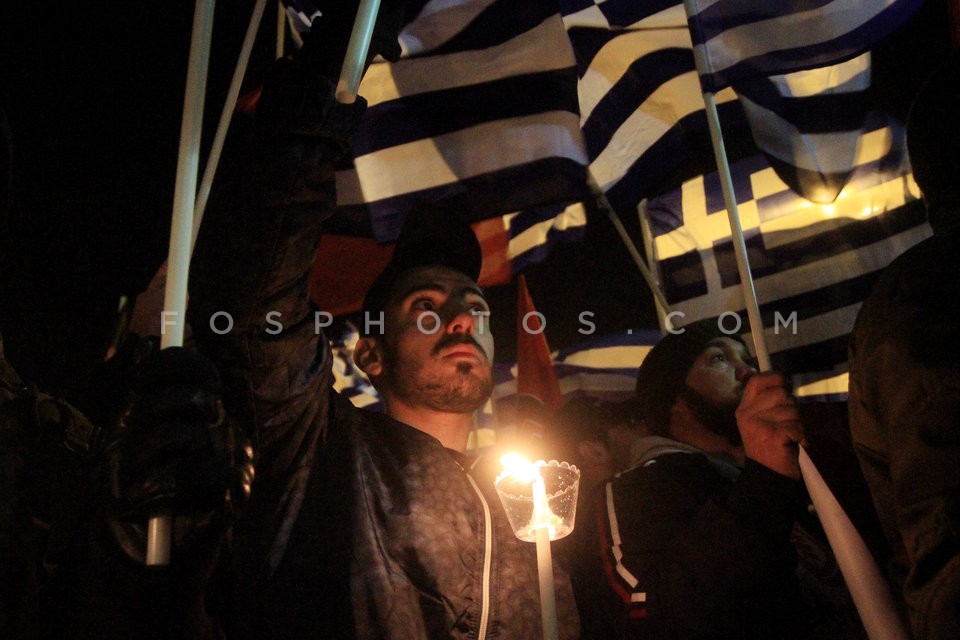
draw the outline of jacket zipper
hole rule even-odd
[[[467,477],[478,496],[484,511],[484,566],[483,571],[481,613],[477,639],[482,640],[486,638],[489,614],[490,586],[490,581],[492,558],[492,522],[491,513],[487,502],[472,476],[467,472]]]

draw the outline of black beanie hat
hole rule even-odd
[[[720,337],[740,338],[721,332],[716,319],[711,318],[696,322],[684,327],[680,333],[668,333],[654,347],[645,358],[637,372],[636,387],[637,403],[649,428],[656,434],[665,435],[669,422],[670,410],[685,384],[687,374],[697,358],[711,341]]]
[[[424,203],[416,206],[409,214],[399,235],[390,261],[367,291],[363,304],[363,311],[374,316],[385,309],[392,286],[404,272],[414,268],[437,265],[454,269],[477,281],[481,269],[482,257],[480,245],[470,225],[454,212],[434,203]]]
[[[940,220],[940,214],[951,213],[956,217],[959,213],[949,211],[960,206],[960,120],[957,116],[960,111],[960,50],[957,50],[930,75],[912,102],[906,125],[907,145],[914,177],[930,208],[930,223],[935,228],[956,224],[956,220]]]

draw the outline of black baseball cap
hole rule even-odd
[[[374,314],[384,310],[393,285],[403,273],[412,269],[429,266],[444,266],[461,272],[477,282],[483,261],[480,244],[470,225],[454,212],[437,203],[421,203],[413,208],[408,215],[395,244],[394,252],[388,264],[368,289],[363,302],[362,312]]]

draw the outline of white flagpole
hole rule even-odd
[[[282,1],[277,3],[278,8],[276,28],[275,58],[279,59],[283,57],[285,52],[285,44],[287,19],[285,7]]]
[[[381,0],[360,0],[358,11],[346,52],[344,63],[335,92],[336,100],[343,104],[351,104],[355,101],[362,76]]]
[[[706,108],[706,113],[725,206],[727,210],[732,240],[753,342],[760,369],[766,372],[772,368],[768,350],[765,341],[763,324],[760,314],[757,296],[751,272],[728,160],[726,154],[714,94],[704,91],[703,97]]]
[[[799,459],[802,476],[869,638],[873,640],[909,640],[909,636],[896,610],[887,584],[862,538],[842,509],[805,450],[800,447]],[[725,205],[727,209],[731,232],[744,298],[760,369],[766,371],[772,368],[765,342],[764,330],[747,254],[728,161],[725,151],[714,95],[709,92],[702,92]],[[696,14],[694,0],[683,0],[688,19]],[[701,60],[695,55],[698,73],[702,76]]]
[[[588,168],[587,173],[588,183],[597,200],[597,204],[607,215],[639,270],[641,275],[655,298],[657,306],[665,309],[670,308],[659,285],[644,261],[640,253],[616,212],[613,208],[602,189],[596,182],[595,178]]]
[[[253,10],[224,105],[197,195],[192,227],[191,254],[200,228],[215,174],[221,155],[230,123],[232,119],[258,30],[265,11],[266,0],[258,0]]]
[[[168,273],[166,283],[161,331],[161,348],[183,345],[188,276],[192,239],[192,226],[199,160],[199,152],[215,0],[196,0],[184,103],[168,257]],[[147,565],[164,565],[169,563],[172,522],[171,514],[160,514],[149,519],[146,558]],[[167,316],[173,320],[172,325],[165,322]]]

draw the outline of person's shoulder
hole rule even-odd
[[[708,459],[701,453],[681,451],[669,451],[660,454],[617,475],[610,482],[615,491],[647,491],[655,489],[688,490],[705,481],[711,481],[718,475],[713,469]]]

